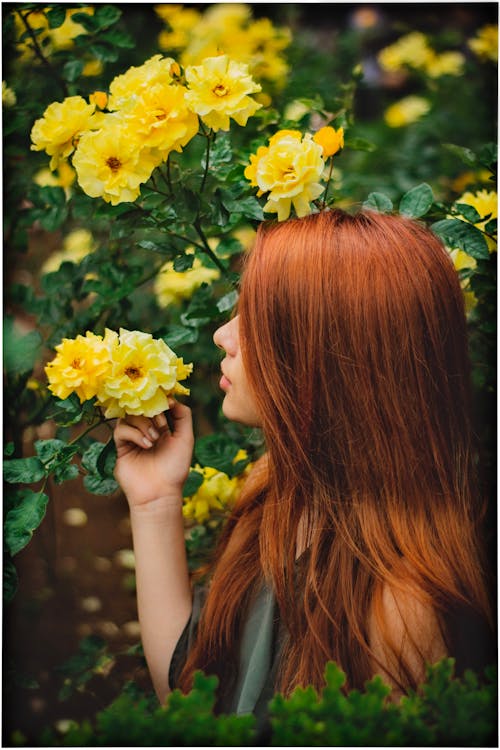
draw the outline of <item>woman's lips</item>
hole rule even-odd
[[[231,386],[231,382],[223,372],[219,382],[219,386],[222,390],[226,390]]]

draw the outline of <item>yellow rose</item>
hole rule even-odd
[[[450,75],[457,76],[462,74],[465,61],[464,57],[460,52],[450,51],[438,55],[434,53],[427,62],[425,66],[426,73],[432,78],[438,78],[444,75]]]
[[[126,126],[126,121],[114,114],[104,115],[101,130],[85,132],[80,140],[73,159],[73,164],[76,170],[78,182],[86,194],[92,197],[101,197],[107,202],[116,205],[122,202],[133,201],[140,195],[140,185],[148,180],[160,160],[157,153],[150,149],[141,147],[134,132]]]
[[[336,130],[331,126],[327,126],[319,129],[313,136],[313,140],[321,146],[323,150],[323,157],[327,158],[333,155],[344,147],[344,129],[341,127]]]
[[[203,265],[199,259],[195,257],[192,268],[182,272],[175,271],[173,261],[169,261],[162,266],[154,282],[154,290],[159,306],[163,308],[167,307],[171,304],[177,304],[184,300],[189,299],[197,288],[199,288],[204,282],[209,283],[220,277],[220,270],[213,268],[209,268]]]
[[[205,59],[201,65],[188,67],[185,72],[189,90],[186,94],[186,101],[191,110],[200,116],[205,124],[215,130],[229,130],[231,117],[240,125],[246,125],[248,118],[253,115],[262,105],[251,98],[250,94],[261,91],[261,86],[255,83],[248,71],[248,66],[230,59],[225,54]]]
[[[118,334],[107,329],[104,341],[108,348],[111,365],[108,375],[101,383],[96,395],[98,403],[104,407],[106,418],[122,417],[126,415],[141,415],[152,417],[168,409],[168,396],[175,392],[178,376],[184,377],[191,372],[190,366],[183,363],[162,339],[154,339],[151,334],[121,329]]]
[[[74,170],[69,163],[65,161],[61,161],[55,171],[52,171],[48,168],[44,168],[35,173],[33,180],[37,184],[42,187],[47,186],[51,186],[62,187],[65,191],[68,197],[70,193],[69,189],[75,180],[76,175]]]
[[[403,127],[416,121],[426,114],[430,109],[430,102],[425,98],[413,95],[410,95],[393,104],[387,108],[384,114],[385,123],[393,128]]]
[[[72,154],[81,135],[89,126],[89,122],[95,110],[95,104],[89,104],[80,96],[71,96],[60,102],[55,102],[49,105],[40,119],[36,120],[31,131],[32,150],[39,151],[43,150],[52,157],[50,163],[50,168],[54,170],[58,167],[60,161],[67,158]]]
[[[96,249],[97,245],[90,231],[86,229],[82,228],[71,232],[64,238],[62,249],[53,253],[42,266],[41,273],[48,273],[53,271],[57,271],[63,262],[68,261],[75,263],[79,263],[85,257]]]
[[[255,155],[250,156],[250,164],[245,170],[245,177],[250,180],[252,185],[259,188],[258,195],[269,193],[264,211],[278,214],[278,221],[287,219],[293,206],[298,217],[302,217],[311,212],[310,203],[324,191],[324,186],[319,184],[324,168],[324,162],[322,156],[323,148],[312,140],[311,134],[302,135],[299,131],[278,131],[270,140],[268,147],[260,147]]]
[[[6,82],[2,80],[2,102],[3,106],[7,107],[11,107],[15,105],[17,100],[15,92],[9,87],[8,87]]]
[[[89,95],[89,101],[101,110],[106,108],[108,101],[108,96],[106,92],[100,91],[96,91]]]
[[[94,8],[90,6],[79,8],[74,8],[66,10],[66,18],[61,26],[49,30],[49,34],[52,45],[54,49],[69,49],[74,46],[74,38],[79,35],[88,33],[84,26],[74,21],[71,17],[77,13],[83,13],[90,15],[94,15]]]
[[[82,403],[94,397],[97,392],[102,380],[109,373],[110,367],[109,351],[107,345],[101,336],[97,336],[91,332],[87,332],[85,337],[80,335],[73,339],[64,338],[60,344],[55,347],[57,355],[44,369],[49,382],[49,390],[60,399],[66,399],[71,393],[75,392]]]
[[[469,48],[482,60],[490,60],[494,62],[498,61],[498,26],[495,24],[484,25],[478,32],[476,36],[468,41]]]
[[[172,81],[171,68],[175,62],[173,58],[166,58],[159,54],[150,58],[140,66],[132,66],[126,72],[115,77],[110,86],[110,93],[108,107],[111,110],[119,109],[126,104],[135,96],[139,96],[145,91],[158,84],[163,85],[169,85]]]
[[[390,45],[379,52],[378,56],[378,60],[382,68],[389,72],[397,72],[402,70],[406,66],[419,69],[424,67],[432,56],[433,52],[428,45],[427,38],[420,32],[412,32],[398,39],[394,44]]]
[[[146,147],[157,149],[160,160],[165,160],[171,150],[180,150],[198,133],[198,116],[187,108],[185,96],[187,89],[181,85],[157,83],[132,98],[129,103],[124,105],[121,111],[129,126]]]

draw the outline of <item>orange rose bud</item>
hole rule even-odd
[[[173,77],[179,77],[181,74],[181,70],[179,65],[177,62],[173,62],[170,67],[170,75]]]
[[[327,126],[320,129],[314,134],[313,139],[316,143],[322,147],[324,159],[333,155],[343,148],[344,144],[344,131],[342,127],[337,130],[330,126]]]
[[[91,104],[95,104],[99,109],[104,109],[106,106],[108,101],[108,97],[106,93],[102,91],[96,91],[89,95],[89,100]]]

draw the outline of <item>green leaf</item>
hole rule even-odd
[[[173,267],[175,271],[181,273],[188,270],[192,268],[195,256],[191,253],[192,254],[186,254],[179,256],[174,259]]]
[[[91,32],[95,32],[98,28],[98,22],[94,15],[91,15],[82,11],[76,13],[72,15],[72,21],[82,26],[86,31]],[[78,36],[74,41],[79,38]]]
[[[8,603],[14,598],[18,585],[18,577],[16,569],[12,560],[9,558],[3,561],[3,600]]]
[[[390,198],[384,194],[379,192],[373,192],[368,195],[367,201],[366,199],[363,204],[363,208],[376,211],[382,213],[387,213],[393,210],[393,204]]]
[[[66,8],[63,6],[53,6],[46,14],[50,29],[59,28],[63,24],[66,18]]]
[[[190,470],[188,477],[183,487],[182,493],[183,497],[189,497],[193,495],[199,488],[203,483],[203,475],[198,471],[194,470]]]
[[[177,346],[182,345],[180,344],[194,343],[198,340],[199,334],[198,328],[190,326],[189,327],[172,324],[168,328],[165,334],[161,336],[170,347],[175,350]]]
[[[119,485],[113,477],[113,471],[116,460],[116,451],[113,439],[104,444],[96,441],[89,446],[82,457],[82,466],[88,473],[84,478],[84,485],[89,492],[100,495],[109,495],[114,493],[118,489]]]
[[[46,474],[46,470],[40,459],[36,457],[26,457],[28,458],[12,459],[3,462],[3,472],[5,481],[12,483],[33,483],[41,480]]]
[[[98,474],[87,474],[83,480],[83,484],[88,491],[93,494],[106,496],[111,495],[119,489],[119,485],[114,479],[108,478],[102,479]]]
[[[463,161],[467,166],[471,167],[475,167],[477,164],[477,158],[475,153],[471,149],[460,146],[453,144],[447,143],[443,144],[443,148],[449,152],[453,154]]]
[[[88,49],[89,53],[96,57],[99,60],[103,62],[115,62],[118,60],[119,56],[118,50],[111,46],[102,42],[94,42],[93,44],[89,45]]]
[[[31,331],[24,335],[17,327],[12,317],[7,316],[4,318],[3,331],[3,340],[4,368],[7,373],[18,374],[22,375],[31,372],[40,354],[42,343],[41,335],[36,331]]]
[[[75,82],[81,75],[83,70],[84,64],[82,60],[72,59],[67,62],[63,67],[63,75],[65,79],[69,82]]]
[[[485,166],[492,171],[494,171],[497,163],[498,157],[498,148],[496,143],[488,143],[481,148],[479,152],[479,160],[481,164]]]
[[[12,456],[15,450],[15,446],[14,442],[10,441],[4,447],[4,454],[7,458],[8,457]]]
[[[406,192],[401,199],[399,206],[399,210],[402,215],[412,218],[417,218],[426,214],[431,207],[434,199],[433,192],[430,186],[426,183],[423,183]]]
[[[136,45],[136,43],[132,36],[126,32],[116,29],[110,29],[100,36],[107,42],[123,49],[133,49]]]
[[[359,137],[354,137],[346,139],[345,144],[345,148],[353,150],[369,152],[373,152],[377,149],[377,145],[370,141],[366,139]]]
[[[456,203],[455,207],[458,213],[462,216],[469,222],[474,224],[480,221],[481,217],[477,210],[472,206],[468,204],[460,203]]]
[[[6,543],[11,555],[13,556],[26,546],[32,538],[33,532],[39,526],[45,515],[47,505],[49,498],[43,492],[34,492],[29,489],[23,490],[20,504],[8,511],[5,522],[4,529]]]
[[[111,438],[103,447],[96,461],[96,470],[99,475],[104,478],[112,478],[117,458],[116,446],[113,438]]]
[[[219,131],[212,146],[211,146],[209,158],[209,167],[215,170],[222,165],[231,162],[233,157],[230,138],[229,134],[223,131]],[[202,161],[202,166],[205,167],[205,155]]]
[[[235,466],[233,461],[239,449],[232,439],[222,434],[214,434],[201,437],[196,442],[194,452],[197,460],[201,465],[212,467],[227,474],[231,477],[235,474]]]
[[[431,229],[441,238],[446,245],[452,249],[458,248],[461,249],[475,259],[489,259],[489,250],[485,239],[481,231],[472,225],[459,219],[444,219],[431,225]]]
[[[122,14],[121,10],[115,6],[107,5],[97,5],[94,17],[100,29],[106,28],[117,22],[120,18]]]
[[[495,217],[494,219],[490,219],[485,225],[484,227],[484,231],[490,235],[495,236],[496,236],[497,232],[497,220]]]
[[[223,296],[217,303],[217,309],[222,313],[226,312],[233,309],[236,304],[238,300],[239,295],[236,290],[233,290]]]

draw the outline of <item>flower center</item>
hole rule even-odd
[[[125,369],[125,373],[131,380],[135,380],[141,377],[142,373],[140,367],[130,366]]]
[[[220,83],[213,89],[213,93],[217,96],[219,97],[223,97],[225,96],[229,93],[229,89],[221,83]]]
[[[120,168],[122,166],[121,161],[116,157],[112,156],[107,159],[106,163],[112,172],[117,172]]]
[[[295,170],[293,166],[289,166],[288,168],[283,171],[283,173],[282,177],[284,181],[290,181],[295,179],[296,178],[296,174]]]
[[[81,359],[79,358],[74,358],[72,362],[71,363],[71,367],[74,369],[80,369],[81,365]]]

